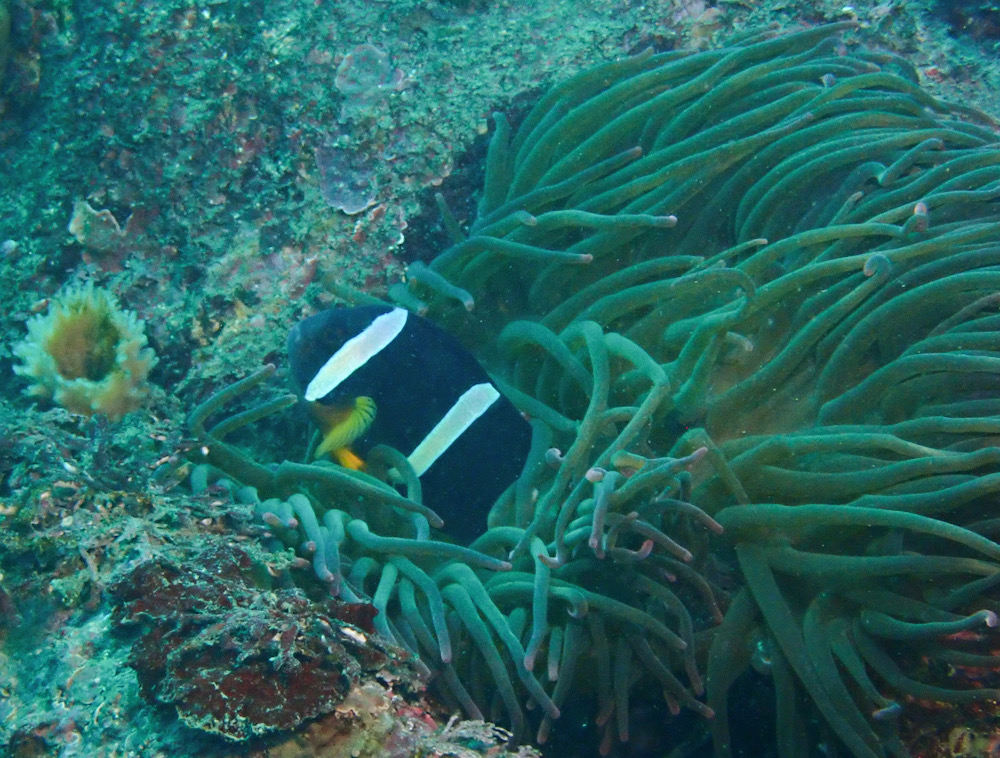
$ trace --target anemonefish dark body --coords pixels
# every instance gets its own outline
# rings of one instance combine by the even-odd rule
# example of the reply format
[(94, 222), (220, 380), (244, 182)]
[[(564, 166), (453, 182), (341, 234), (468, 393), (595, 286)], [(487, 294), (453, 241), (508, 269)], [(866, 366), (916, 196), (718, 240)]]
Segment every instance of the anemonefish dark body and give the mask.
[(328, 310), (299, 322), (289, 333), (288, 350), (292, 380), (310, 406), (324, 436), (317, 453), (332, 456), (344, 465), (362, 468), (366, 452), (378, 444), (389, 445), (407, 456), (420, 478), (424, 503), (443, 517), (445, 532), (466, 545), (486, 530), (487, 513), (498, 496), (517, 478), (528, 454), (531, 427), (509, 401), (499, 393), (480, 364), (455, 338), (424, 318), (400, 308), (365, 306)]

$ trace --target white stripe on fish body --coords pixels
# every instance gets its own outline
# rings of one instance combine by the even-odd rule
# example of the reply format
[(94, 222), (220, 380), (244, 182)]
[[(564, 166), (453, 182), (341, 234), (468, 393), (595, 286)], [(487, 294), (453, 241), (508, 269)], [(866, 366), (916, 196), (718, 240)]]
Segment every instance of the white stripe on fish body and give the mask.
[(408, 460), (418, 476), (422, 476), (447, 449), (480, 417), (485, 413), (500, 396), (499, 391), (489, 383), (482, 383), (473, 386), (464, 393), (409, 456)]
[(368, 327), (347, 341), (326, 361), (307, 386), (304, 397), (308, 401), (314, 401), (324, 397), (390, 344), (404, 329), (409, 312), (402, 308), (396, 308), (375, 318)]

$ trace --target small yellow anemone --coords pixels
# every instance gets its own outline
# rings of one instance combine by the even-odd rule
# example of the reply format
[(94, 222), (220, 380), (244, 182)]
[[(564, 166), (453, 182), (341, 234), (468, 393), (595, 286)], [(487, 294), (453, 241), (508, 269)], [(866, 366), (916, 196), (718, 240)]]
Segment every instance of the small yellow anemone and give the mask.
[(100, 412), (114, 421), (142, 405), (148, 394), (147, 377), (157, 360), (152, 349), (148, 347), (143, 324), (131, 311), (123, 311), (112, 294), (88, 282), (83, 285), (69, 286), (53, 298), (46, 313), (34, 316), (27, 322), (28, 336), (14, 348), (14, 353), (23, 363), (14, 366), (15, 373), (30, 379), (32, 383), (25, 391), (28, 395), (50, 399), (72, 412), (89, 416)]

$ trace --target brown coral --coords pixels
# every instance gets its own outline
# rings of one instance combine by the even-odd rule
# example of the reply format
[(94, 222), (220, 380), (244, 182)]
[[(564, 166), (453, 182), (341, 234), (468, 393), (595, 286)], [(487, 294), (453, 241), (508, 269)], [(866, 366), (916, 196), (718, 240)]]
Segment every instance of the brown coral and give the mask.
[(198, 566), (178, 564), (162, 557), (142, 563), (120, 578), (110, 589), (116, 601), (114, 620), (119, 631), (136, 630), (129, 664), (135, 669), (147, 699), (173, 705), (184, 724), (237, 741), (295, 727), (306, 720), (352, 706), (362, 694), (356, 689), (361, 677), (380, 672), (388, 678), (415, 679), (413, 670), (375, 637), (371, 619), (375, 609), (368, 604), (312, 603), (296, 590), (263, 591), (254, 585), (251, 558), (238, 548), (214, 548), (197, 557)]
[(23, 362), (14, 367), (14, 372), (33, 381), (25, 391), (28, 395), (50, 399), (74, 413), (89, 415), (101, 413), (116, 421), (143, 403), (149, 391), (147, 378), (157, 359), (147, 344), (143, 324), (132, 312), (122, 310), (113, 295), (88, 282), (81, 286), (71, 286), (54, 298), (47, 312), (28, 321), (28, 336), (14, 348), (14, 354)]

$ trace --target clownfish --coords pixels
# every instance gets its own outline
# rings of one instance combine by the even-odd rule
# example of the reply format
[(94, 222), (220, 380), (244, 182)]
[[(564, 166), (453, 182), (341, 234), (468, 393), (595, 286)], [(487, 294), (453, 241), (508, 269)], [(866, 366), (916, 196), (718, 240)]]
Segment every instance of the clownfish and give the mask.
[(446, 534), (466, 544), (486, 531), (488, 512), (497, 498), (519, 475), (527, 457), (531, 439), (531, 427), (518, 410), (496, 388), (478, 361), (451, 335), (424, 318), (403, 309), (384, 305), (330, 309), (301, 321), (292, 328), (287, 343), (291, 380), (308, 406), (321, 435), (315, 456), (330, 456), (343, 466), (363, 470), (366, 452), (378, 444), (390, 445), (406, 456), (420, 480), (424, 503), (442, 517)]

